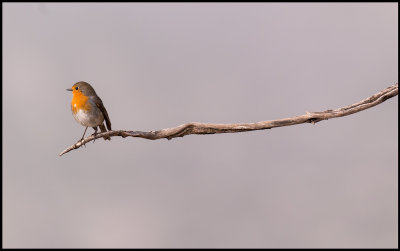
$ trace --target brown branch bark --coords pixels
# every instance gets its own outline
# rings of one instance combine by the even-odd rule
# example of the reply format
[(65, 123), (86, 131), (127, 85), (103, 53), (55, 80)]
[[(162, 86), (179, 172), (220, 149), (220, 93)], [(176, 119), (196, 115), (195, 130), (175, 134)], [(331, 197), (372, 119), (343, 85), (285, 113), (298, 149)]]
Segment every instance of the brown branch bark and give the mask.
[(169, 128), (156, 131), (145, 132), (139, 131), (128, 131), (122, 130), (99, 133), (95, 136), (89, 136), (64, 150), (58, 155), (60, 156), (72, 150), (80, 148), (83, 145), (91, 141), (104, 136), (115, 137), (113, 136), (130, 137), (138, 137), (153, 140), (165, 138), (169, 140), (173, 138), (186, 136), (192, 134), (206, 134), (229, 133), (233, 133), (257, 130), (272, 129), (270, 128), (288, 126), (305, 123), (312, 123), (314, 124), (323, 120), (346, 116), (375, 106), (387, 100), (388, 99), (398, 95), (398, 82), (374, 95), (363, 100), (355, 104), (333, 110), (328, 110), (321, 112), (307, 112), (306, 114), (294, 117), (275, 120), (252, 123), (224, 124), (214, 124), (194, 122), (184, 124), (173, 128)]

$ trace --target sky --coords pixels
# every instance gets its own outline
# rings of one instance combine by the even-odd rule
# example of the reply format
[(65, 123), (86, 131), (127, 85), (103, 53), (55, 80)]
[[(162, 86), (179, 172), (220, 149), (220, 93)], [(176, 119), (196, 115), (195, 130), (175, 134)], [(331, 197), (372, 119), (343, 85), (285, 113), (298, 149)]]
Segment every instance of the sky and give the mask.
[[(189, 122), (220, 123), (246, 123), (279, 119), (346, 106), (360, 101), (398, 82), (398, 3), (2, 3), (3, 94), (2, 189), (3, 248), (324, 248), (398, 248), (398, 96), (377, 106), (349, 116), (325, 121), (244, 133), (187, 136), (170, 140), (113, 137), (111, 141), (97, 140), (59, 157), (59, 153), (80, 139), (85, 129), (73, 119), (70, 106), (72, 95), (65, 90), (78, 81), (86, 81), (92, 85), (107, 109), (114, 130), (132, 130), (149, 131), (173, 127)], [(86, 135), (94, 133), (90, 127)]]

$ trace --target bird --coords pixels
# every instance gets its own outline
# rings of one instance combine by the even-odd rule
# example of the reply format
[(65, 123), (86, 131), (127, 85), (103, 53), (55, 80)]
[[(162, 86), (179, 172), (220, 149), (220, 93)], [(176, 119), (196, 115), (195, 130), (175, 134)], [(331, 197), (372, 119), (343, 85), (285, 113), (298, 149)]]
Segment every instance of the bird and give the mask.
[[(103, 123), (104, 119), (108, 130), (111, 130), (111, 122), (106, 109), (103, 104), (102, 100), (100, 98), (96, 93), (93, 87), (89, 83), (81, 81), (74, 84), (71, 89), (66, 89), (67, 91), (71, 91), (73, 95), (71, 103), (71, 108), (73, 116), (77, 122), (86, 128), (82, 137), (80, 141), (82, 141), (85, 135), (86, 131), (88, 127), (92, 127), (95, 131), (93, 135), (97, 134), (98, 126), (102, 132), (107, 132), (106, 128)], [(104, 140), (111, 140), (110, 136), (103, 136)]]

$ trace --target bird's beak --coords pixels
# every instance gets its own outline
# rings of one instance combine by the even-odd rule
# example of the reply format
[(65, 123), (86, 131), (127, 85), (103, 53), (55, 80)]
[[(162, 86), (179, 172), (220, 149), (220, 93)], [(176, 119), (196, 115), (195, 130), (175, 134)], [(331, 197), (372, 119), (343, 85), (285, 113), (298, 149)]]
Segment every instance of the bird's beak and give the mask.
[(72, 89), (65, 89), (68, 91), (72, 91)]

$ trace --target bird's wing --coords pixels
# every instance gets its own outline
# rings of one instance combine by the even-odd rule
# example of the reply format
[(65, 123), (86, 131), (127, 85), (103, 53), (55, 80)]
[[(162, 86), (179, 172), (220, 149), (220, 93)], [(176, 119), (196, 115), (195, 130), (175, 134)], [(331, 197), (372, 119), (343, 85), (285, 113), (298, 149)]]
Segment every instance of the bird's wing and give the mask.
[(111, 122), (108, 115), (107, 111), (103, 104), (102, 100), (98, 97), (95, 97), (94, 100), (96, 105), (102, 112), (106, 122), (107, 129), (110, 130), (111, 130)]

